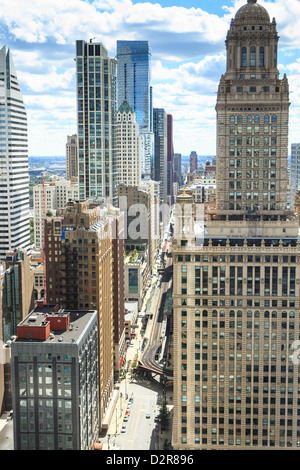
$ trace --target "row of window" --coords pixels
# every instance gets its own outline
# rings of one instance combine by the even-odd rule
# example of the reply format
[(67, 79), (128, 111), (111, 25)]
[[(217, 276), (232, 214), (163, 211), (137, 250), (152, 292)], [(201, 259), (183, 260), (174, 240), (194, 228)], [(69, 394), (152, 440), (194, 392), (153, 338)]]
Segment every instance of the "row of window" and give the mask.
[[(229, 122), (232, 123), (243, 123), (244, 118), (243, 117), (242, 115), (231, 115), (229, 119)], [(252, 122), (256, 123), (260, 123), (261, 119), (259, 115), (248, 115), (245, 121), (245, 122), (252, 123)], [(276, 123), (277, 121), (277, 115), (273, 114), (275, 115), (265, 115), (263, 120), (265, 124), (266, 123), (271, 123), (269, 122)]]
[[(256, 67), (257, 59), (256, 54), (257, 50), (255, 46), (250, 46), (250, 48), (249, 53), (250, 51), (249, 60), (250, 58), (249, 63), (250, 67)], [(248, 60), (247, 56), (248, 52), (248, 51), (246, 46), (243, 46), (241, 50), (241, 66), (246, 68)], [(259, 67), (264, 67), (264, 61), (265, 51), (264, 46), (260, 46), (258, 51), (259, 51), (258, 63)]]
[[(191, 262), (191, 261), (207, 263), (216, 262), (227, 262), (227, 261), (240, 263), (247, 262), (252, 262), (259, 263), (263, 262), (268, 263), (276, 263), (280, 262), (287, 263), (296, 263), (296, 256), (281, 256), (273, 255), (275, 256), (265, 255), (264, 256), (258, 255), (196, 255), (192, 256), (190, 255), (177, 255), (177, 262)], [(182, 272), (186, 272), (187, 266), (183, 267), (182, 265)]]

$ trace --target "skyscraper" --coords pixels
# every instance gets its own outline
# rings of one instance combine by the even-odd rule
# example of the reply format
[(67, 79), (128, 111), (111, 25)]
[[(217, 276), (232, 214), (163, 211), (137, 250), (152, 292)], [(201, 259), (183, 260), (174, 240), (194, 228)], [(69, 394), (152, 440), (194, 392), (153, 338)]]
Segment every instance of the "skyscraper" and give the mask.
[(116, 72), (117, 61), (108, 57), (107, 51), (101, 43), (87, 43), (79, 39), (76, 43), (77, 106), (79, 178), (79, 196), (81, 200), (97, 196), (108, 198), (114, 203), (116, 202), (116, 158), (114, 137), (117, 106)]
[(67, 179), (72, 179), (70, 178), (78, 177), (78, 154), (77, 135), (75, 134), (76, 135), (67, 136), (66, 151), (66, 173)]
[(153, 118), (152, 99), (151, 74), (151, 50), (148, 41), (136, 41), (118, 40), (117, 45), (118, 75), (118, 106), (121, 106), (124, 101), (127, 101), (136, 114), (136, 118), (141, 136), (141, 165), (143, 178), (149, 179), (151, 174), (151, 161), (153, 157), (153, 145), (154, 139), (152, 126)]
[(275, 19), (271, 22), (268, 12), (254, 0), (249, 2), (237, 12), (226, 38), (227, 56), (227, 64), (226, 73), (221, 77), (216, 108), (218, 136), (217, 145), (217, 177), (218, 181), (217, 208), (223, 211), (233, 211), (237, 214), (245, 214), (259, 210), (262, 214), (271, 212), (276, 216), (281, 214), (286, 210), (287, 198), (287, 176), (289, 101), (289, 88), (286, 75), (280, 80), (277, 65), (278, 36)]
[(292, 210), (294, 207), (294, 201), (297, 191), (300, 187), (300, 144), (298, 143), (295, 143), (291, 144), (291, 156), (290, 179), (290, 203)]
[(97, 312), (89, 310), (71, 311), (60, 310), (57, 306), (44, 305), (42, 301), (17, 327), (17, 337), (11, 346), (12, 380), (14, 420), (14, 450), (92, 450), (98, 439), (99, 433), (98, 402), (98, 369)]
[(69, 200), (78, 200), (79, 196), (78, 183), (76, 177), (73, 181), (62, 178), (49, 182), (45, 182), (34, 186), (33, 191), (34, 224), (34, 240), (35, 248), (43, 248), (44, 244), (44, 219), (46, 216), (47, 212), (54, 213), (59, 209), (63, 209)]
[(139, 185), (141, 180), (141, 149), (139, 131), (139, 127), (136, 121), (136, 116), (132, 109), (125, 100), (119, 108), (117, 113), (116, 132), (116, 144), (117, 166), (117, 178), (116, 176), (117, 185), (121, 183), (132, 185)]
[(174, 154), (173, 137), (173, 116), (169, 114), (167, 116), (167, 191), (169, 198), (171, 204), (173, 204), (173, 158)]
[(196, 151), (192, 151), (190, 155), (190, 172), (192, 173), (197, 170), (198, 166), (198, 157)]
[[(94, 308), (98, 314), (98, 336), (99, 394), (99, 427), (103, 423), (113, 388), (113, 381), (114, 375), (113, 364), (114, 340), (113, 336), (114, 316), (113, 291), (118, 288), (113, 285), (115, 271), (118, 261), (116, 257), (120, 253), (120, 249), (114, 251), (114, 260), (113, 258), (112, 219), (105, 216), (106, 210), (90, 200), (82, 202), (69, 201), (65, 209), (61, 211), (62, 215), (58, 217), (48, 217), (45, 221), (45, 234), (47, 241), (45, 245), (45, 262), (47, 302), (51, 304), (58, 304), (60, 308), (65, 308), (73, 310)], [(117, 308), (115, 313), (119, 314)]]
[(5, 45), (0, 51), (0, 113), (1, 125), (0, 134), (1, 138), (0, 151), (0, 223), (3, 228), (0, 235), (0, 257), (4, 256), (7, 251), (18, 248), (29, 249), (30, 245), (29, 212), (29, 189), (27, 115), (10, 50), (6, 51)]
[(192, 193), (182, 190), (176, 201), (182, 209), (187, 205), (187, 211), (182, 210), (176, 220), (182, 231), (173, 241), (174, 279), (173, 305), (174, 319), (174, 404), (173, 447), (187, 449), (266, 449), (297, 448), (300, 444), (299, 396), (298, 385), (299, 370), (298, 345), (300, 330), (299, 271), (300, 244), (298, 234), (298, 219), (286, 209), (287, 180), (286, 175), (289, 95), (287, 77), (279, 81), (277, 66), (277, 35), (275, 19), (271, 22), (267, 11), (254, 0), (248, 0), (247, 4), (240, 8), (231, 23), (227, 38), (227, 71), (221, 78), (217, 101), (217, 206), (209, 209), (205, 215), (205, 232), (203, 217), (196, 213), (200, 206), (192, 203)]
[(154, 144), (154, 162), (152, 170), (152, 179), (160, 182), (160, 190), (161, 202), (166, 203), (168, 202), (168, 187), (167, 183), (168, 167), (168, 129), (167, 114), (165, 110), (160, 108), (154, 108), (153, 113), (153, 118)]
[(182, 177), (181, 160), (181, 154), (177, 153), (174, 154), (173, 171), (174, 177), (174, 181), (180, 184), (181, 184)]

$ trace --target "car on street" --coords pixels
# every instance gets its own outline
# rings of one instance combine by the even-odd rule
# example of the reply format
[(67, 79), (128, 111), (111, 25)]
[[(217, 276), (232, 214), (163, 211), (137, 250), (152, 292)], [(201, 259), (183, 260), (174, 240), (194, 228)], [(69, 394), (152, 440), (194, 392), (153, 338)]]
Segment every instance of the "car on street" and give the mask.
[(125, 416), (123, 420), (124, 422), (128, 422), (128, 418), (130, 417), (126, 416)]
[(149, 411), (146, 415), (146, 417), (148, 420), (151, 416), (151, 414)]
[(123, 433), (125, 433), (127, 429), (127, 426), (125, 425), (123, 425), (121, 431)]

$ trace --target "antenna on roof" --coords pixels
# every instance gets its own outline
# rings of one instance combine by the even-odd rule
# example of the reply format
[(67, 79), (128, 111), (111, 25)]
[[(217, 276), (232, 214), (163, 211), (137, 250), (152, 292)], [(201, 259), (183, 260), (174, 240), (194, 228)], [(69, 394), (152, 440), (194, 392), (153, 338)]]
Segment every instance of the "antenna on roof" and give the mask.
[(97, 38), (95, 37), (91, 38), (89, 41), (91, 44), (93, 40)]

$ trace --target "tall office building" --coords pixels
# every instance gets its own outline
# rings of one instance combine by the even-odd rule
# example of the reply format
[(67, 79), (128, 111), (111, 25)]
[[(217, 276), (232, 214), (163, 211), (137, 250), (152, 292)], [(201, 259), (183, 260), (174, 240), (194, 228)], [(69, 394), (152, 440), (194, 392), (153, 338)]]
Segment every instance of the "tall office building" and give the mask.
[(182, 177), (181, 160), (181, 154), (177, 153), (174, 154), (173, 166), (174, 182), (176, 182), (180, 185), (182, 181)]
[(165, 110), (160, 108), (154, 108), (153, 113), (153, 120), (154, 142), (154, 162), (152, 170), (152, 179), (160, 182), (160, 190), (161, 202), (168, 203), (168, 187), (167, 183), (168, 171), (168, 127), (167, 114)]
[(268, 12), (255, 1), (251, 1), (237, 12), (226, 38), (227, 56), (227, 69), (220, 81), (216, 108), (218, 136), (217, 143), (217, 175), (218, 183), (217, 208), (223, 211), (233, 211), (237, 214), (246, 214), (253, 211), (259, 210), (267, 214), (271, 211), (276, 216), (281, 214), (286, 210), (287, 198), (287, 177), (289, 102), (289, 88), (286, 75), (280, 80), (277, 65), (278, 36), (275, 19), (271, 22)]
[(296, 448), (300, 446), (299, 394), (298, 383), (299, 371), (298, 344), (300, 332), (299, 276), (300, 244), (298, 234), (298, 220), (293, 213), (286, 210), (287, 181), (286, 177), (288, 116), (289, 99), (287, 77), (279, 81), (277, 66), (277, 35), (275, 19), (271, 22), (267, 11), (254, 0), (248, 0), (247, 4), (240, 8), (231, 23), (227, 38), (227, 72), (221, 79), (217, 102), (217, 206), (209, 208), (205, 216), (205, 232), (201, 214), (197, 214), (197, 204), (193, 204), (192, 193), (183, 190), (177, 197), (179, 207), (188, 209), (175, 217), (178, 227), (174, 229), (173, 251), (174, 269), (174, 349), (177, 353), (174, 359), (174, 402), (173, 447), (187, 449), (271, 449)]
[(35, 248), (43, 248), (44, 240), (44, 219), (47, 213), (56, 213), (56, 210), (64, 208), (69, 200), (77, 200), (79, 196), (78, 182), (76, 178), (72, 180), (67, 180), (63, 178), (44, 183), (34, 186), (33, 191), (34, 226), (34, 240)]
[(97, 312), (91, 310), (69, 311), (61, 310), (55, 305), (45, 305), (41, 302), (18, 326), (16, 338), (11, 346), (12, 381), (14, 420), (14, 450), (93, 450), (99, 435), (98, 400), (98, 369)]
[(115, 126), (117, 107), (117, 98), (116, 77), (117, 61), (108, 57), (107, 51), (101, 43), (87, 43), (79, 39), (76, 43), (77, 106), (78, 139), (79, 189), (79, 196), (81, 200), (97, 196), (105, 198), (115, 203), (117, 198), (116, 189), (116, 163), (115, 140)]
[(10, 50), (6, 51), (5, 45), (0, 51), (0, 108), (1, 128), (0, 133), (1, 137), (0, 152), (0, 221), (2, 229), (0, 235), (0, 257), (4, 256), (7, 251), (18, 248), (30, 249), (29, 210), (29, 189), (27, 115)]
[(139, 185), (141, 180), (141, 147), (140, 142), (139, 127), (136, 121), (136, 116), (128, 102), (124, 101), (122, 105), (118, 108), (116, 127), (116, 144), (117, 166), (117, 176), (116, 180), (118, 186), (121, 182), (127, 185)]
[(192, 151), (190, 155), (190, 173), (192, 173), (197, 170), (198, 166), (198, 157), (196, 151)]
[[(0, 412), (2, 416), (4, 409), (5, 387), (4, 374), (4, 361), (0, 361)], [(0, 263), (0, 338), (2, 342), (3, 340), (2, 319), (2, 281), (1, 277), (2, 271), (2, 267)], [(3, 346), (1, 342), (0, 355), (0, 357), (3, 358)]]
[(290, 206), (292, 210), (294, 207), (294, 200), (298, 189), (300, 189), (300, 144), (298, 143), (294, 143), (292, 144), (291, 145), (291, 154), (290, 177)]
[(47, 242), (45, 248), (46, 295), (47, 303), (58, 304), (60, 308), (64, 308), (72, 310), (95, 309), (98, 313), (99, 404), (99, 426), (101, 427), (109, 404), (113, 388), (114, 370), (113, 366), (114, 348), (113, 329), (114, 323), (113, 292), (118, 287), (113, 285), (113, 278), (116, 267), (118, 250), (115, 250), (113, 260), (112, 222), (106, 215), (106, 209), (101, 207), (91, 201), (77, 202), (69, 201), (65, 209), (61, 211), (61, 216), (48, 217), (45, 222), (45, 234)]
[(151, 81), (151, 51), (148, 41), (136, 41), (118, 40), (117, 45), (118, 75), (118, 106), (121, 106), (124, 101), (127, 101), (136, 114), (136, 118), (141, 136), (141, 165), (142, 177), (146, 179), (150, 179), (151, 173), (151, 162), (153, 158), (154, 147), (153, 124), (152, 92)]
[(76, 135), (67, 136), (66, 151), (66, 173), (67, 179), (71, 179), (77, 177), (78, 177), (78, 154), (77, 135), (75, 134)]
[(173, 204), (173, 159), (174, 155), (173, 136), (173, 116), (169, 114), (167, 116), (167, 154), (168, 152), (167, 159), (167, 191), (169, 198), (170, 204)]
[(34, 303), (34, 275), (30, 265), (30, 259), (28, 258), (26, 250), (15, 250), (17, 251), (7, 252), (5, 258), (3, 258), (3, 270), (1, 274), (2, 294), (2, 323), (3, 341), (6, 342), (16, 333), (17, 324), (25, 318), (33, 307)]

